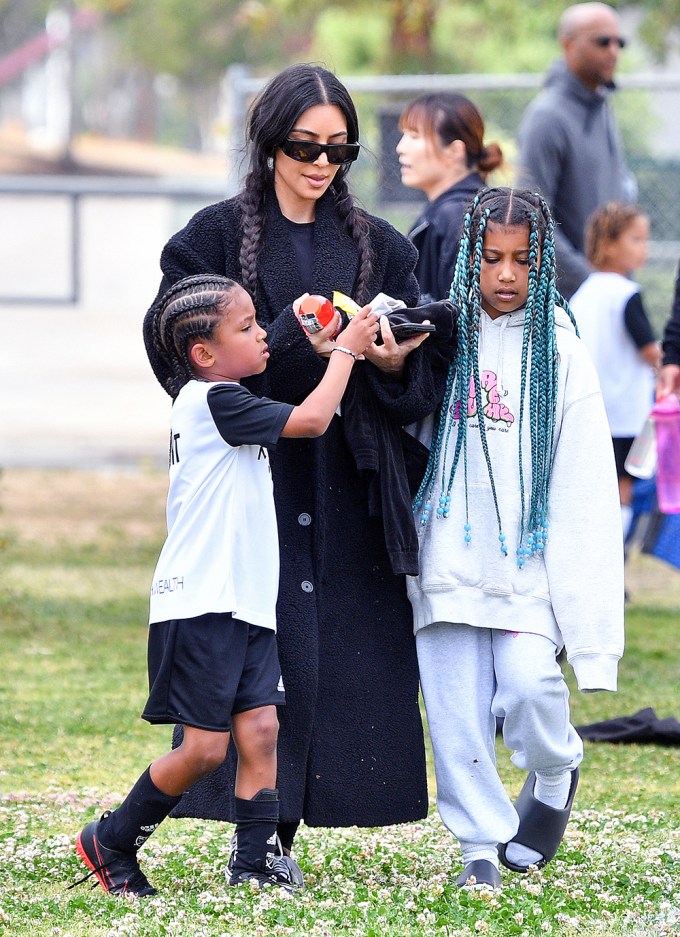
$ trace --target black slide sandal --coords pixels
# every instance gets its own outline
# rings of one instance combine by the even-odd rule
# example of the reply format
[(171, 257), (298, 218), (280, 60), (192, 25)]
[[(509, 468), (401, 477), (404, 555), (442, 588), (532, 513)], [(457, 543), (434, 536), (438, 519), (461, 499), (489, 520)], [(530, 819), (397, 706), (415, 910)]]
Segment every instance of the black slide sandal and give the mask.
[[(537, 868), (541, 868), (554, 857), (562, 841), (571, 812), (579, 777), (579, 769), (575, 768), (572, 773), (569, 795), (565, 807), (560, 810), (549, 806), (536, 799), (533, 792), (536, 779), (535, 772), (530, 772), (515, 804), (515, 808), (519, 816), (519, 829), (511, 841), (540, 853), (542, 858), (531, 865)], [(515, 872), (527, 873), (529, 866), (518, 866), (508, 859), (506, 855), (507, 843), (498, 845), (499, 858), (504, 866)]]

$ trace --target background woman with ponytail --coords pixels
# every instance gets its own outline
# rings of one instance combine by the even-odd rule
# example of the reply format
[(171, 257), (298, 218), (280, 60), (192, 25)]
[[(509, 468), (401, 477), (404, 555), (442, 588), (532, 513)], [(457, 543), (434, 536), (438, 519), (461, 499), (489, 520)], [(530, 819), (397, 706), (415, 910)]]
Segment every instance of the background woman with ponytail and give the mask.
[(473, 103), (462, 94), (441, 92), (421, 96), (408, 105), (401, 116), (399, 125), (403, 135), (397, 147), (403, 186), (423, 190), (428, 200), (427, 206), (411, 227), (409, 234), (419, 253), (416, 274), (424, 300), (448, 298), (462, 224), (467, 206), (473, 197), (485, 184), (487, 175), (502, 164), (502, 152), (497, 143), (484, 144), (484, 123), (481, 115)]
[[(438, 343), (414, 337), (398, 345), (385, 322), (382, 345), (371, 346), (354, 372), (341, 407), (323, 439), (282, 439), (271, 459), (280, 540), (280, 584), (277, 612), (279, 655), (288, 704), (279, 712), (278, 783), (281, 793), (279, 834), (289, 850), (299, 821), (324, 826), (393, 824), (425, 817), (428, 808), (422, 724), (419, 712), (417, 661), (404, 574), (417, 571), (417, 548), (403, 448), (411, 443), (400, 427), (434, 409), (443, 394), (447, 366)], [(344, 178), (359, 153), (358, 117), (347, 90), (333, 74), (317, 66), (293, 65), (270, 80), (249, 114), (250, 166), (242, 193), (199, 212), (163, 249), (161, 293), (183, 276), (212, 271), (238, 280), (253, 297), (259, 324), (266, 329), (270, 355), (266, 373), (243, 383), (256, 393), (294, 404), (306, 396), (325, 374), (338, 321), (307, 337), (293, 312), (293, 303), (304, 294), (342, 292), (364, 306), (381, 290), (413, 307), (419, 296), (413, 245), (386, 222), (357, 208)], [(234, 760), (228, 758), (224, 766), (185, 793), (174, 815), (233, 820)], [(144, 322), (147, 351), (158, 380), (170, 392), (169, 376), (152, 342), (153, 306)], [(389, 457), (376, 449), (376, 439), (389, 443)]]

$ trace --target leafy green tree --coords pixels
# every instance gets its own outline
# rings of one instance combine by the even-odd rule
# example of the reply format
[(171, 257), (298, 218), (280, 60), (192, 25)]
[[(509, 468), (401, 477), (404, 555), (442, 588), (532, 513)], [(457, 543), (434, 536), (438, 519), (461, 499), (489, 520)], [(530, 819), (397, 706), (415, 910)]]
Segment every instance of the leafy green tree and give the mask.
[(643, 4), (647, 9), (640, 31), (641, 37), (649, 49), (659, 60), (663, 60), (671, 49), (674, 41), (677, 48), (678, 38), (678, 24), (680, 24), (680, 0), (647, 0)]

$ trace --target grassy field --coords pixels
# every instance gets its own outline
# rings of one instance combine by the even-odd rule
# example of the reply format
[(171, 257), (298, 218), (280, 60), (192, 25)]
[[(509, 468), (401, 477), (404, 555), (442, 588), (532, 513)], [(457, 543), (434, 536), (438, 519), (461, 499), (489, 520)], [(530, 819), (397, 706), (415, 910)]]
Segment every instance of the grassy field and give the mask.
[[(433, 807), (424, 823), (373, 830), (301, 829), (295, 850), (309, 887), (294, 901), (278, 894), (226, 888), (224, 876), (231, 827), (198, 821), (168, 821), (143, 849), (143, 866), (160, 894), (150, 900), (116, 900), (86, 886), (66, 890), (83, 873), (72, 846), (75, 833), (105, 808), (117, 804), (143, 768), (169, 744), (169, 731), (144, 724), (138, 716), (146, 697), (145, 651), (148, 584), (164, 530), (165, 476), (153, 472), (124, 475), (7, 471), (0, 476), (0, 619), (2, 627), (2, 665), (0, 675), (0, 933), (13, 937), (52, 935), (63, 937), (221, 937), (225, 935), (304, 935), (308, 937), (386, 937), (390, 935), (598, 935), (602, 937), (680, 934), (678, 807), (680, 803), (680, 749), (655, 746), (588, 744), (574, 815), (557, 858), (542, 871), (525, 877), (506, 872), (501, 893), (463, 893), (452, 885), (460, 869), (457, 850)], [(680, 574), (656, 560), (634, 555), (630, 564), (627, 645), (617, 694), (582, 696), (572, 687), (573, 721), (580, 724), (654, 707), (660, 717), (680, 715), (678, 622), (680, 618)], [(509, 790), (517, 794), (523, 779), (500, 747), (499, 764)]]

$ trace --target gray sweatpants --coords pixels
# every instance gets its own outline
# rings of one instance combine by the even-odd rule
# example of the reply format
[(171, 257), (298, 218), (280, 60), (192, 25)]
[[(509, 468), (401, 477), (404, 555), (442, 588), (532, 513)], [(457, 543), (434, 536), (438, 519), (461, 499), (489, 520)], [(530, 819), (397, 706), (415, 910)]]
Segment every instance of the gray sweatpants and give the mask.
[(569, 692), (556, 657), (556, 646), (548, 638), (528, 633), (517, 633), (438, 621), (418, 631), (416, 636), (421, 682), (434, 754), (437, 789), (437, 805), (444, 824), (462, 842), (493, 845), (510, 841), (518, 829), (518, 816), (497, 772), (494, 743), (497, 716), (504, 717), (503, 740), (512, 753), (511, 759), (520, 769), (554, 775), (576, 767), (582, 760), (584, 745), (569, 720)]

